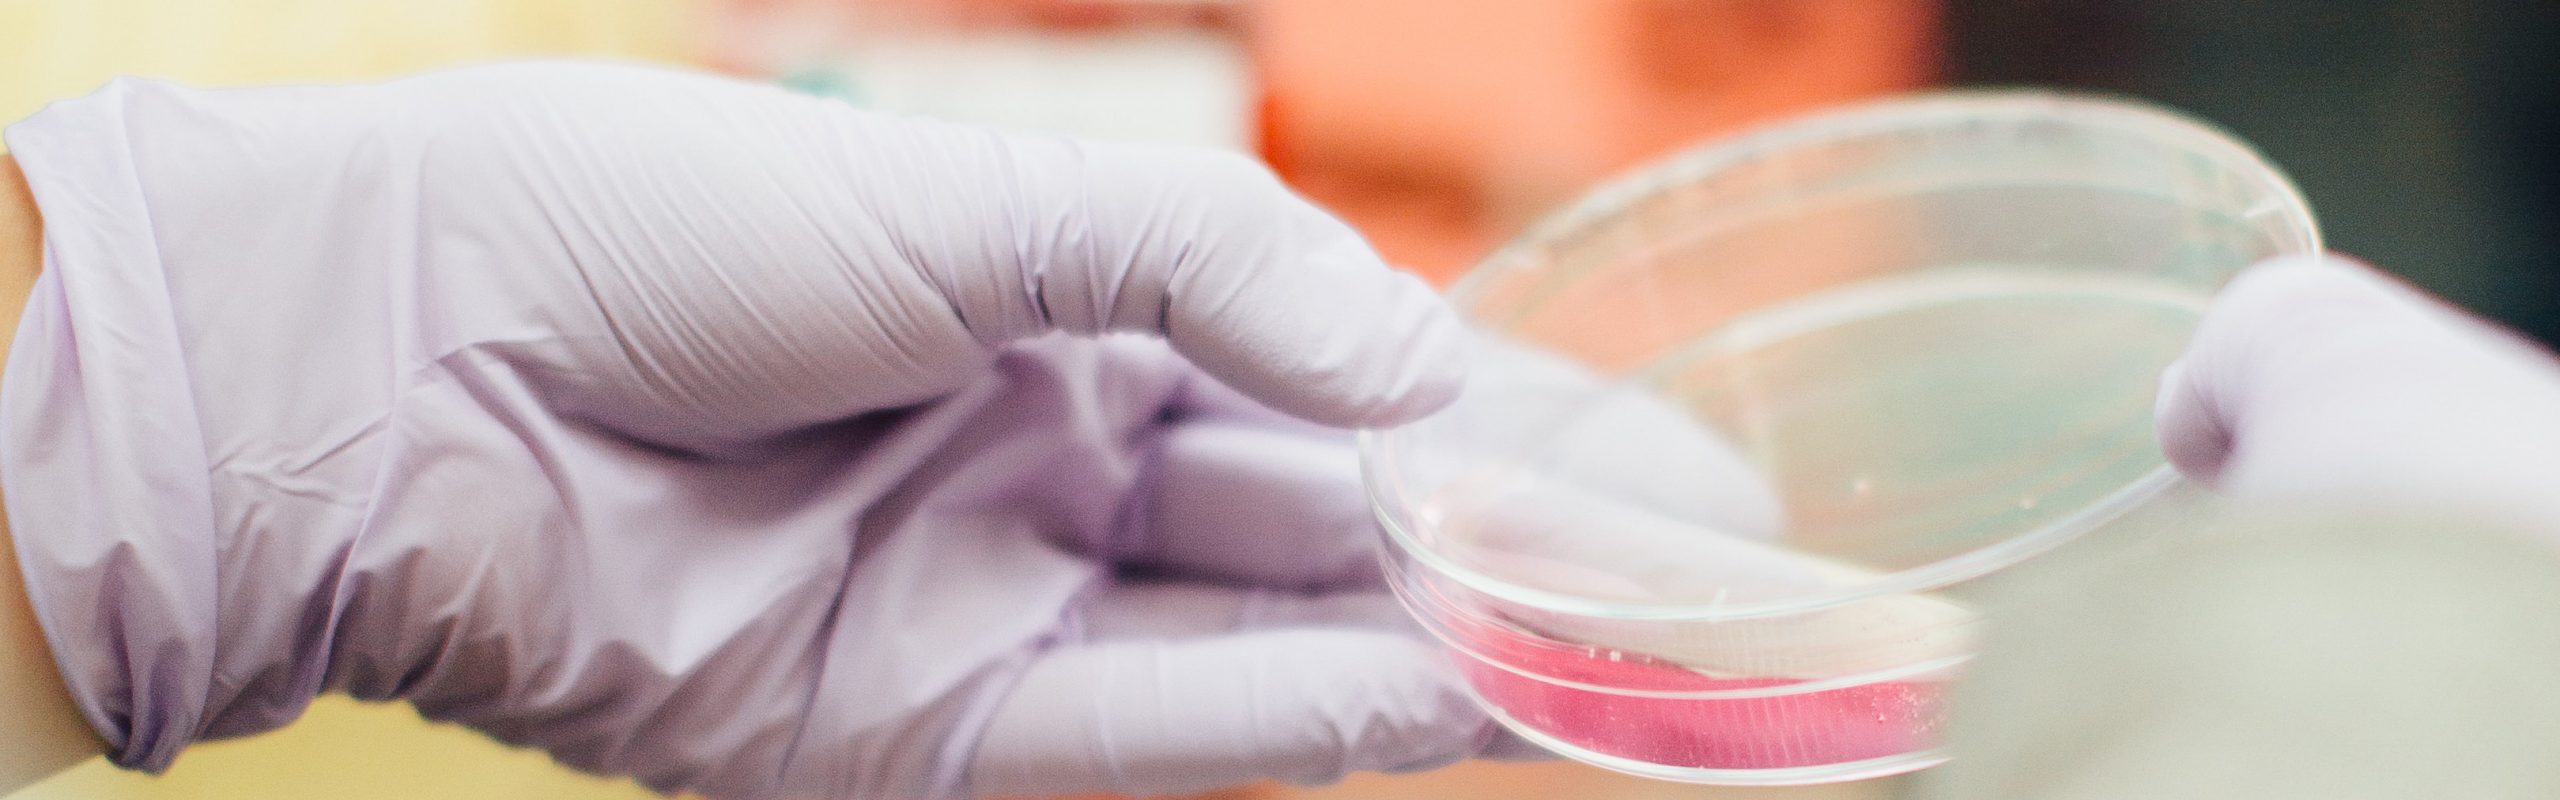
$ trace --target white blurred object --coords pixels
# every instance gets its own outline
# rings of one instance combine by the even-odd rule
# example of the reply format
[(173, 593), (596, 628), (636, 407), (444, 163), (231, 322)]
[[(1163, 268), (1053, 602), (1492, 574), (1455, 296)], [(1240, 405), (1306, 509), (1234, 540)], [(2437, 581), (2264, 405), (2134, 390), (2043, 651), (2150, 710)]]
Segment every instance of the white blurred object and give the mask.
[(2499, 800), (2560, 797), (2560, 763), (2549, 757), (2560, 736), (2560, 684), (2549, 677), (2560, 653), (2560, 557), (2531, 536), (2446, 515), (2415, 515), (2366, 509), (2250, 514), (2164, 539), (2134, 557), (2052, 566), (1988, 599), (1992, 631), (1957, 695), (1949, 721), (1950, 764), (1923, 775), (1908, 800), (2399, 800), (2406, 797)]
[(876, 109), (1000, 127), (1133, 142), (1206, 146), (1245, 151), (1253, 148), (1255, 95), (1248, 58), (1240, 42), (1216, 32), (1169, 27), (1067, 32), (999, 31), (913, 31), (865, 39), (819, 66), (790, 72), (785, 83)]

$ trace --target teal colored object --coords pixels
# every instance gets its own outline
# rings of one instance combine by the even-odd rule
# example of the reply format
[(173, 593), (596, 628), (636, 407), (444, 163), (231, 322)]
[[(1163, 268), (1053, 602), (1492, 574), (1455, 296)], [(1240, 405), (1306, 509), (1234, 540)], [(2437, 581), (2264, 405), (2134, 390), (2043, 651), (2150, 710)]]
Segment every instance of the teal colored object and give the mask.
[(816, 96), (838, 99), (856, 105), (869, 105), (869, 99), (860, 82), (847, 72), (842, 70), (817, 68), (785, 74), (775, 82), (785, 88)]

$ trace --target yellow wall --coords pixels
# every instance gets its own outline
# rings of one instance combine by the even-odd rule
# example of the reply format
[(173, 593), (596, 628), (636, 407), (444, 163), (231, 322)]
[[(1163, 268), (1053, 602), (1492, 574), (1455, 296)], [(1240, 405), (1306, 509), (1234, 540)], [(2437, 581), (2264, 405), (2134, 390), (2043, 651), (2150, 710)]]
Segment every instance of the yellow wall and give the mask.
[(245, 740), (201, 745), (188, 751), (169, 774), (157, 779), (118, 770), (100, 759), (12, 796), (6, 800), (313, 800), (349, 798), (372, 800), (641, 800), (659, 797), (636, 785), (586, 776), (559, 767), (537, 752), (507, 749), (463, 728), (425, 723), (403, 706), (366, 705), (335, 696), (321, 700), (304, 719), (277, 733)]
[[(376, 77), (451, 63), (517, 55), (575, 53), (686, 61), (698, 53), (704, 0), (0, 0), (0, 122), (24, 117), (50, 100), (83, 94), (115, 74), (142, 74), (208, 84), (332, 81)], [(459, 728), (427, 725), (403, 706), (371, 706), (326, 698), (304, 720), (274, 735), (192, 749), (166, 778), (149, 779), (94, 762), (6, 800), (301, 800), (305, 798), (365, 798), (369, 800), (629, 800), (656, 797), (634, 785), (591, 778), (553, 766), (540, 754), (508, 750)]]
[(701, 32), (704, 0), (0, 0), (0, 120), (15, 120), (39, 108), (47, 100), (83, 94), (115, 74), (143, 74), (213, 84), (341, 80), (380, 76), (457, 62), (515, 55), (554, 53), (603, 54), (684, 61), (702, 50), (687, 37)]

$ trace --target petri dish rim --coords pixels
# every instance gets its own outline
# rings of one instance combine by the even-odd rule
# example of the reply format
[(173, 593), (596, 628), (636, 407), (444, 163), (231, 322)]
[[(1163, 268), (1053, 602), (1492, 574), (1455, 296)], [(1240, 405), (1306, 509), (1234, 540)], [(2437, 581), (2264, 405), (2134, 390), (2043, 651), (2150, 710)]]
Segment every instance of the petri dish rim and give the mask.
[[(1533, 224), (1468, 271), (1447, 293), (1451, 304), (1463, 309), (1495, 280), (1535, 265), (1550, 247), (1684, 185), (1780, 151), (1901, 131), (1987, 123), (2061, 120), (2075, 127), (2116, 130), (2160, 146), (2212, 159), (2263, 199), (2240, 215), (2251, 222), (2276, 213), (2279, 253), (2317, 254), (2323, 245), (2306, 200), (2287, 176), (2255, 150), (2218, 126), (2155, 106), (2102, 95), (2009, 89), (1939, 92), (1780, 121), (1637, 167)], [(1413, 506), (1396, 476), (1402, 437), (1396, 429), (1370, 429), (1357, 435), (1363, 481), (1373, 513), (1391, 545), (1435, 572), (1507, 602), (1592, 618), (1663, 622), (1708, 622), (1793, 615), (1841, 606), (1876, 597), (1932, 591), (1993, 573), (2056, 547), (2123, 515), (2182, 480), (2165, 462), (2072, 513), (1999, 541), (1829, 592), (1751, 603), (1642, 603), (1596, 600), (1519, 585), (1478, 571), (1424, 545), (1391, 505)]]
[(1423, 629), (1454, 655), (1527, 679), (1554, 686), (1608, 696), (1670, 700), (1743, 700), (1787, 697), (1952, 672), (1971, 660), (1971, 655), (1957, 655), (1855, 673), (1772, 686), (1723, 689), (1639, 689), (1611, 686), (1540, 673), (1487, 654), (1466, 641), (1465, 637), (1450, 630), (1440, 617), (1454, 612), (1447, 606), (1416, 597), (1421, 590), (1407, 586), (1404, 579), (1389, 579), (1390, 591), (1409, 608), (1434, 608), (1433, 612), (1416, 615)]
[(1786, 151), (1888, 133), (2004, 122), (2067, 120), (2074, 127), (2117, 130), (2167, 149), (2183, 150), (2224, 164), (2229, 175), (2246, 179), (2254, 193), (2267, 199), (2242, 214), (2249, 221), (2271, 212), (2283, 215), (2283, 229), (2295, 235), (2292, 241), (2277, 243), (2283, 253), (2318, 253), (2323, 245), (2306, 200), (2287, 175), (2232, 133), (2209, 122), (2139, 101), (2094, 93), (2068, 93), (2029, 89), (1979, 89), (1928, 93), (1771, 122), (1634, 168), (1533, 223), (1470, 269), (1447, 293), (1453, 304), (1472, 297), (1506, 273), (1531, 267), (1552, 244), (1607, 222), (1648, 201), (1719, 172)]

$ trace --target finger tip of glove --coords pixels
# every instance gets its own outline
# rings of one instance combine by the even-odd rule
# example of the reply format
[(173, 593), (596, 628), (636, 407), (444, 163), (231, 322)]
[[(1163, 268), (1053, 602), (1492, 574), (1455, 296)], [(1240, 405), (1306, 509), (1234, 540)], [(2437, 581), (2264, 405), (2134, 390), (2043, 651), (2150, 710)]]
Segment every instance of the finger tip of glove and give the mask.
[(2190, 365), (2187, 359), (2181, 358), (2163, 369), (2155, 402), (2156, 435), (2165, 458), (2171, 465), (2192, 479), (2210, 482), (2218, 474), (2230, 446), (2228, 434), (2205, 403), (2203, 396), (2189, 378)]
[(1380, 427), (1412, 421), (1446, 406), (1457, 397), (1466, 374), (1464, 327), (1438, 293), (1414, 275), (1395, 269), (1353, 228), (1295, 194), (1258, 162), (1231, 157), (1187, 159), (1183, 195), (1203, 209), (1211, 235), (1191, 268), (1170, 279), (1162, 330), (1186, 356), (1236, 389), (1277, 410), (1315, 422), (1342, 427)]
[(1467, 374), (1463, 326), (1436, 294), (1411, 276), (1398, 273), (1366, 303), (1351, 298), (1330, 306), (1310, 305), (1273, 311), (1259, 326), (1232, 326), (1193, 337), (1177, 326), (1175, 341), (1198, 362), (1238, 390), (1278, 410), (1311, 421), (1341, 427), (1385, 427), (1413, 421), (1449, 405), (1459, 394)]
[[(1335, 731), (1352, 730), (1360, 733), (1333, 757), (1339, 759), (1305, 782), (1326, 783), (1357, 771), (1406, 772), (1437, 768), (1481, 753), (1494, 723), (1463, 688), (1437, 646), (1391, 634), (1371, 634), (1358, 661), (1333, 660), (1332, 674), (1310, 696), (1330, 693), (1321, 727)], [(1326, 670), (1310, 665), (1309, 674), (1322, 675)]]
[(1371, 426), (1399, 424), (1415, 420), (1448, 406), (1462, 390), (1468, 371), (1463, 324), (1437, 295), (1411, 276), (1399, 275), (1401, 297), (1396, 302), (1396, 321), (1382, 331), (1390, 345), (1370, 357), (1384, 362), (1374, 373), (1392, 378), (1373, 382), (1376, 388), (1354, 392), (1349, 424)]
[(2158, 440), (2167, 461), (2192, 479), (2211, 481), (2220, 471), (2232, 444), (2222, 398), (2241, 389), (2233, 379), (2246, 377), (2246, 364), (2261, 349), (2291, 341), (2322, 328), (2328, 315), (2318, 312), (2339, 300), (2364, 293), (2374, 271), (2346, 257), (2323, 253), (2297, 253), (2260, 260), (2237, 273), (2217, 294), (2184, 354), (2161, 370), (2154, 406)]
[(2316, 396), (2367, 383), (2390, 361), (2381, 355), (2413, 335), (2432, 335), (2423, 294), (2383, 271), (2351, 257), (2331, 252), (2283, 255), (2258, 262), (2234, 276), (2211, 303), (2184, 354), (2162, 371), (2155, 409), (2158, 438), (2168, 462), (2192, 478), (2215, 485), (2226, 483), (2233, 451), (2244, 432), (2258, 426), (2268, 405), (2283, 397)]
[[(1327, 785), (1359, 772), (1412, 772), (1444, 766), (1477, 755), (1484, 748), (1492, 721), (1464, 690), (1438, 647), (1402, 633), (1312, 629), (1268, 631), (1235, 639), (1236, 654), (1254, 658), (1269, 678), (1239, 696), (1256, 698), (1263, 711), (1251, 717), (1253, 732), (1238, 739), (1255, 743), (1241, 758), (1257, 766), (1249, 771), (1297, 785)], [(1194, 730), (1217, 729), (1217, 723), (1203, 723)]]
[[(1068, 649), (1045, 659), (1005, 702), (993, 733), (981, 743), (971, 770), (980, 789), (1063, 791), (1102, 789), (1138, 793), (1191, 792), (1271, 778), (1298, 785), (1328, 785), (1356, 772), (1422, 770), (1466, 759), (1484, 748), (1488, 719), (1464, 692), (1438, 648), (1407, 633), (1320, 627), (1277, 628), (1170, 641), (1106, 643)], [(1077, 730), (1106, 735), (1110, 749), (1057, 745)]]

